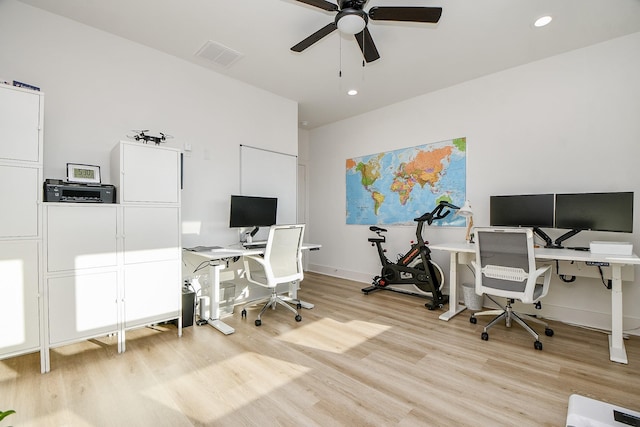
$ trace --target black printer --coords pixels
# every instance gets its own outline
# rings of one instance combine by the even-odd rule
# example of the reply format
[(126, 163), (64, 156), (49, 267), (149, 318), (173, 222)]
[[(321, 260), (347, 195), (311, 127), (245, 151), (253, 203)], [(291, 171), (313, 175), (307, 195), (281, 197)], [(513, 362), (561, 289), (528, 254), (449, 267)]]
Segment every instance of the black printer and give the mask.
[(116, 190), (113, 185), (105, 184), (72, 183), (56, 179), (46, 179), (44, 185), (44, 202), (64, 202), (87, 203), (116, 203)]

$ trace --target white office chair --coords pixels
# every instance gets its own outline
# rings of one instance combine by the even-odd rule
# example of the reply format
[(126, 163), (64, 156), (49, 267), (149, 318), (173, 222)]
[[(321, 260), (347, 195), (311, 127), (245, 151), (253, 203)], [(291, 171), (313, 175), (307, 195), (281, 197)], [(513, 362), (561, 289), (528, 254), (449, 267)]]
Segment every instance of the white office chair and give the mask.
[[(507, 299), (506, 306), (502, 309), (475, 313), (471, 315), (470, 322), (474, 324), (477, 322), (476, 315), (496, 315), (496, 317), (484, 327), (481, 338), (486, 341), (489, 337), (487, 330), (502, 319), (505, 319), (507, 328), (511, 326), (511, 320), (515, 321), (536, 338), (534, 344), (535, 349), (541, 350), (542, 346), (537, 333), (522, 319), (523, 315), (512, 311), (512, 305), (516, 300), (526, 303), (534, 304), (536, 309), (541, 308), (539, 300), (547, 294), (551, 277), (551, 265), (536, 268), (533, 239), (533, 230), (529, 228), (475, 228), (476, 242), (476, 259), (473, 263), (475, 270), (475, 290), (478, 295), (484, 294), (495, 303), (500, 306), (491, 296), (503, 297)], [(545, 333), (548, 337), (553, 335), (553, 330), (549, 328), (548, 324), (527, 313), (527, 320), (545, 325)], [(544, 279), (542, 284), (536, 282), (540, 278)]]
[[(261, 326), (261, 315), (270, 307), (274, 309), (278, 303), (294, 312), (296, 321), (300, 323), (302, 319), (297, 310), (276, 294), (276, 286), (283, 283), (298, 282), (303, 279), (301, 248), (303, 239), (305, 224), (295, 225), (271, 225), (263, 258), (259, 256), (244, 256), (244, 264), (246, 277), (249, 282), (271, 289), (271, 295), (266, 299), (250, 302), (242, 308), (241, 317), (246, 317), (246, 307), (266, 301), (255, 321), (255, 326)], [(296, 308), (301, 308), (299, 300)]]

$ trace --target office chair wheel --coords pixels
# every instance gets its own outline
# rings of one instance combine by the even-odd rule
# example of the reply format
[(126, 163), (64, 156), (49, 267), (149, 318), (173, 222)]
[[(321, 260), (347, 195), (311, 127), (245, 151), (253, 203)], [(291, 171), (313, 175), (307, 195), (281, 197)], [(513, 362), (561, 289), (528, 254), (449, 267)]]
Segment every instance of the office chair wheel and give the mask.
[(256, 324), (254, 325), (258, 327), (261, 326), (262, 323), (260, 319), (256, 319), (254, 323)]
[(554, 335), (554, 331), (550, 328), (545, 328), (545, 335), (550, 337)]
[(246, 308), (245, 310), (244, 308), (241, 312), (241, 318), (246, 318), (247, 314)]
[(489, 337), (488, 333), (487, 332), (483, 332), (481, 335), (481, 339), (485, 341), (488, 341)]
[(298, 302), (296, 306), (296, 307), (298, 310), (302, 309), (302, 306), (300, 302)]
[(541, 342), (539, 341), (535, 341), (534, 344), (534, 348), (537, 350), (542, 350), (543, 347)]
[(469, 323), (476, 324), (477, 322), (477, 318), (476, 318), (472, 315), (469, 320), (471, 322)]
[(303, 319), (302, 318), (299, 314), (295, 316), (295, 320), (298, 322), (299, 322)]

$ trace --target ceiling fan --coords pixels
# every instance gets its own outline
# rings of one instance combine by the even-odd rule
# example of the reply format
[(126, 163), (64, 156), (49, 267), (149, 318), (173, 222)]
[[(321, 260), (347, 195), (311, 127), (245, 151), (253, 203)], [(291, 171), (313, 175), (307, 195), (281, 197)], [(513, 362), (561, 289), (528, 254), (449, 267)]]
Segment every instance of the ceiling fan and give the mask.
[(338, 0), (338, 4), (323, 0), (295, 0), (331, 12), (336, 11), (335, 20), (309, 36), (291, 48), (292, 51), (301, 52), (337, 29), (343, 33), (354, 34), (367, 63), (374, 61), (380, 57), (367, 26), (369, 20), (437, 23), (441, 17), (442, 7), (371, 7), (367, 13), (363, 9), (368, 0)]

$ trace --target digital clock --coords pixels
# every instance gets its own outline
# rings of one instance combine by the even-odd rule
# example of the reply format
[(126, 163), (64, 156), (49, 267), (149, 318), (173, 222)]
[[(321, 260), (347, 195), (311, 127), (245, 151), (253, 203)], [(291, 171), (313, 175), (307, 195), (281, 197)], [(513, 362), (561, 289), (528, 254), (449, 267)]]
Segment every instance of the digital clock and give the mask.
[(97, 184), (101, 183), (100, 171), (100, 167), (95, 165), (77, 164), (71, 163), (67, 163), (67, 181), (74, 183), (95, 183)]

